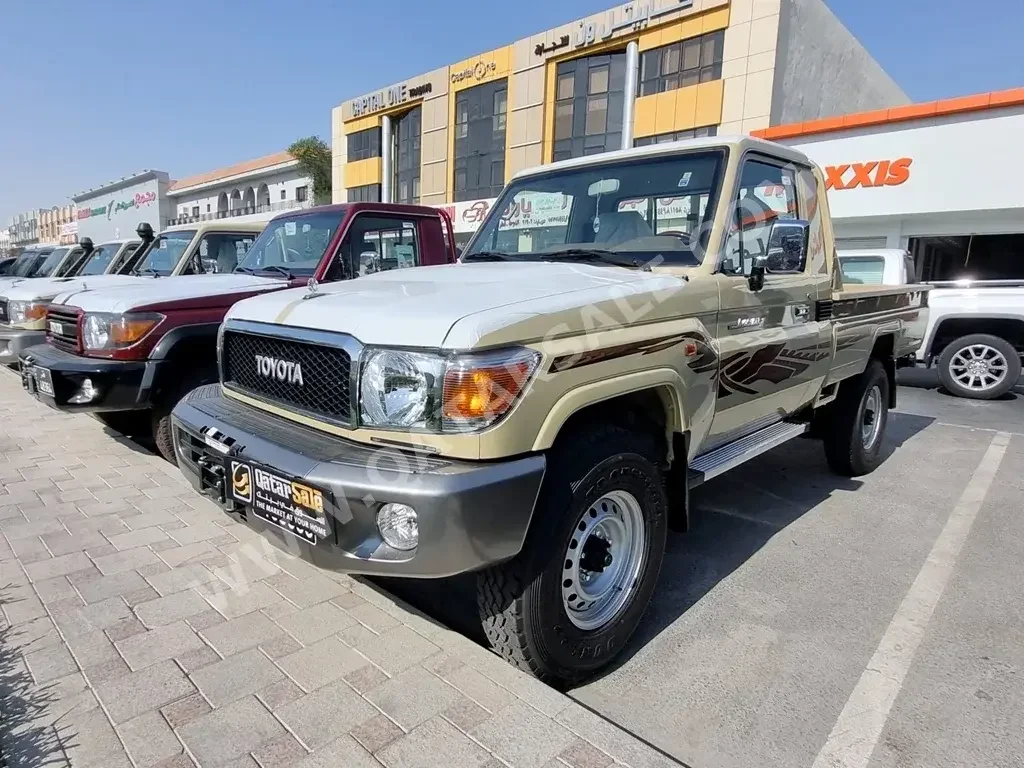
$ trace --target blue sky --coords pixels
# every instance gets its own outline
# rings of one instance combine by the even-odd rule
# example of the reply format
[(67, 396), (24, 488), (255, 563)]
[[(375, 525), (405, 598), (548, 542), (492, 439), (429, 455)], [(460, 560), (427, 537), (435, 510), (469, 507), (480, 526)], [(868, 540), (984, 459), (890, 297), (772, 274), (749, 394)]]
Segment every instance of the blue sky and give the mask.
[[(20, 210), (66, 203), (71, 194), (143, 168), (167, 170), (174, 179), (278, 151), (300, 136), (316, 133), (329, 142), (331, 108), (347, 98), (614, 5), (614, 0), (516, 0), (512, 3), (431, 3), (420, 0), (381, 0), (356, 6), (347, 0), (177, 0), (173, 2), (94, 0), (4, 0), (0, 10), (0, 227)], [(1024, 1), (1010, 0), (827, 0), (829, 6), (916, 102), (1024, 85), (1024, 58), (1020, 33), (1024, 26)]]

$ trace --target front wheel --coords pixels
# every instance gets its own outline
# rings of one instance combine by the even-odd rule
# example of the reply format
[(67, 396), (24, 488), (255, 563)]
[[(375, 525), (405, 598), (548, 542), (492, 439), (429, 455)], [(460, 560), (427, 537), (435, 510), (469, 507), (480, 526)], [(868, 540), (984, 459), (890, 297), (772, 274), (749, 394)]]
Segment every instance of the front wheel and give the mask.
[(888, 418), (890, 394), (890, 382), (882, 362), (877, 359), (871, 359), (865, 371), (859, 375), (842, 382), (838, 397), (829, 407), (828, 417), (822, 427), (826, 457), (830, 468), (838, 474), (850, 477), (871, 473), (882, 461), (881, 451)]
[(947, 391), (962, 398), (989, 400), (1000, 397), (1010, 391), (1021, 376), (1021, 363), (1020, 356), (1011, 344), (1002, 338), (986, 334), (972, 334), (958, 339), (947, 345), (939, 358), (938, 371), (941, 382)]
[(162, 458), (177, 466), (177, 458), (174, 446), (171, 417), (174, 406), (191, 391), (201, 386), (217, 381), (217, 374), (215, 370), (209, 370), (187, 377), (175, 388), (169, 391), (153, 409), (151, 413), (151, 419), (152, 433), (156, 449)]
[(524, 549), (515, 559), (478, 575), (478, 603), (484, 630), (493, 648), (513, 664), (543, 680), (563, 685), (576, 683), (611, 662), (620, 653), (638, 625), (650, 601), (663, 558), (667, 531), (667, 503), (655, 439), (611, 425), (592, 428), (558, 444), (549, 457), (549, 464)]

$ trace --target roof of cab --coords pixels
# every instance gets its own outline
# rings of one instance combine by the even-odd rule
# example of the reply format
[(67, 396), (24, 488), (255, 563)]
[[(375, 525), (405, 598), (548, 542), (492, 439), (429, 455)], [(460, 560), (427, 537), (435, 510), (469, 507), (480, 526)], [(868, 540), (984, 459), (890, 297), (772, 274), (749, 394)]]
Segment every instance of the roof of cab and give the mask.
[(265, 229), (267, 222), (234, 222), (230, 219), (222, 219), (189, 224), (171, 225), (160, 231), (162, 233), (179, 231), (218, 232), (250, 232), (259, 233)]
[(662, 156), (694, 151), (728, 147), (740, 151), (757, 150), (786, 159), (792, 162), (804, 165), (814, 165), (805, 154), (785, 145), (754, 138), (747, 135), (719, 135), (721, 136), (697, 138), (614, 151), (564, 160), (523, 170), (514, 175), (513, 179), (545, 174), (558, 171), (596, 166), (627, 160)]

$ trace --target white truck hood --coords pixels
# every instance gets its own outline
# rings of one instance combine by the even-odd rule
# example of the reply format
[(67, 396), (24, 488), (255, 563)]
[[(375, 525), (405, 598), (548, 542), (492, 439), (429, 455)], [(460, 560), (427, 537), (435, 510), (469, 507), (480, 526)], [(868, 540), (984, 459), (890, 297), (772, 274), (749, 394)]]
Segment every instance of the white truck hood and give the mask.
[(95, 290), (115, 287), (149, 280), (153, 278), (129, 275), (96, 275), (85, 277), (49, 278), (24, 281), (9, 288), (3, 295), (10, 300), (35, 301), (40, 300), (44, 301), (53, 299), (57, 296), (86, 289)]
[(285, 284), (283, 279), (262, 277), (240, 273), (219, 275), (193, 275), (155, 278), (137, 277), (135, 283), (110, 287), (101, 286), (97, 277), (95, 287), (92, 281), (87, 279), (87, 289), (63, 293), (57, 296), (53, 303), (77, 307), (89, 312), (122, 313), (153, 304), (187, 300), (246, 291), (279, 289)]
[(685, 281), (675, 276), (604, 265), (502, 262), (443, 265), (388, 271), (320, 287), (320, 295), (313, 298), (306, 287), (250, 298), (233, 305), (226, 318), (348, 333), (366, 344), (395, 345), (468, 349), (495, 332), (531, 318), (556, 313), (624, 296), (683, 288)]

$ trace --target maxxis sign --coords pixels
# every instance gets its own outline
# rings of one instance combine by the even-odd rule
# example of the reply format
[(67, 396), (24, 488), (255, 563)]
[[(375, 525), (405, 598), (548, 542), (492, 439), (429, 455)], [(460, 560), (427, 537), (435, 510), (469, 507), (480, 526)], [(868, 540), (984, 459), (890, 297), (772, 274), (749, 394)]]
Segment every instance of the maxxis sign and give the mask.
[(908, 157), (892, 160), (885, 160), (851, 163), (825, 167), (826, 190), (846, 190), (859, 188), (894, 187), (906, 183), (910, 178), (913, 159)]

